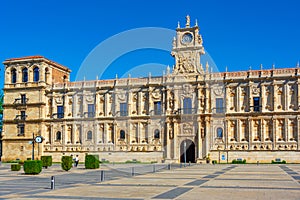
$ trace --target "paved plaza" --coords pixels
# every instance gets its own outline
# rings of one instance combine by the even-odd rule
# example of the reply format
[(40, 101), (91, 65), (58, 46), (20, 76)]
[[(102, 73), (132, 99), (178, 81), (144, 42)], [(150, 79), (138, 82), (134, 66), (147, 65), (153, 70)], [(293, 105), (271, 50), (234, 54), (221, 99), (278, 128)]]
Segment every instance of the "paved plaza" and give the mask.
[[(10, 171), (10, 164), (2, 164), (0, 167), (0, 199), (109, 199), (113, 200), (118, 199), (198, 199), (284, 199), (300, 199), (300, 165), (256, 165), (252, 164), (242, 165), (194, 165), (183, 167), (176, 165), (172, 165), (170, 169), (167, 164), (153, 164), (149, 165), (135, 164), (121, 164), (101, 166), (101, 169), (93, 170), (86, 170), (82, 164), (77, 168), (73, 168), (68, 172), (62, 171), (59, 165), (55, 165), (47, 169), (43, 169), (42, 173), (38, 175), (24, 175), (22, 170), (18, 172)], [(50, 177), (55, 176), (55, 189), (51, 190)], [(104, 170), (104, 181), (101, 182), (101, 170)]]

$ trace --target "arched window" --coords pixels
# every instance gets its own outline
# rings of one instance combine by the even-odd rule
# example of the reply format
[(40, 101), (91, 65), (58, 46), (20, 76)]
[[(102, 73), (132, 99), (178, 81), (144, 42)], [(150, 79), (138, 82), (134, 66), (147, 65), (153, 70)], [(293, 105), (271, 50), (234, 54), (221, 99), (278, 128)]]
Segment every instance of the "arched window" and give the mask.
[(39, 80), (39, 68), (37, 67), (36, 66), (33, 70), (33, 80), (34, 82), (38, 82)]
[(28, 69), (27, 68), (23, 68), (22, 71), (22, 82), (28, 82)]
[(122, 130), (120, 132), (120, 139), (125, 139), (125, 132), (126, 131)]
[(16, 69), (12, 69), (11, 72), (11, 83), (16, 83), (17, 79), (17, 76)]
[(223, 129), (219, 127), (218, 129), (217, 127), (217, 136), (218, 138), (222, 138), (223, 136)]
[(88, 131), (87, 134), (87, 140), (92, 140), (92, 131)]
[(154, 132), (154, 137), (155, 139), (159, 139), (160, 137), (160, 132), (157, 128)]
[(59, 130), (56, 134), (56, 140), (61, 140), (61, 132)]

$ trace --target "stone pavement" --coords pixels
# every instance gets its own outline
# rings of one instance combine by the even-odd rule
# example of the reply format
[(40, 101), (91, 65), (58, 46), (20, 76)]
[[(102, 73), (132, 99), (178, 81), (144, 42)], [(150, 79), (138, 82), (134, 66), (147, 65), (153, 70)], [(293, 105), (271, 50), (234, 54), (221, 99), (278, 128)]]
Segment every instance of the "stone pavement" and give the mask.
[[(194, 165), (183, 168), (173, 165), (170, 171), (167, 165), (162, 164), (148, 165), (127, 165), (123, 164), (102, 166), (100, 170), (85, 170), (82, 165), (77, 168), (73, 168), (68, 173), (61, 170), (59, 165), (55, 165), (48, 169), (44, 169), (40, 175), (23, 175), (23, 171), (17, 172), (9, 171), (10, 164), (3, 164), (0, 168), (0, 199), (108, 199), (112, 200), (121, 199), (152, 199), (156, 200), (163, 199), (249, 199), (300, 199), (300, 165), (244, 165)], [(50, 180), (51, 176), (55, 176), (55, 190), (50, 190)], [(100, 171), (103, 170), (105, 175), (105, 181), (100, 182)]]

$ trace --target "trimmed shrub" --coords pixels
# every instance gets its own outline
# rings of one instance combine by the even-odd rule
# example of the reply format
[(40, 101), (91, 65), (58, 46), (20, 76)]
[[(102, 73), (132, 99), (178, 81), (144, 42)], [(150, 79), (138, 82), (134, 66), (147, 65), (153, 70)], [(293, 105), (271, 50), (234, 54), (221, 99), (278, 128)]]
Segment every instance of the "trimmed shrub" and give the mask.
[(72, 156), (62, 156), (61, 161), (61, 166), (63, 170), (68, 171), (72, 168), (72, 162), (73, 164)]
[(21, 165), (19, 164), (12, 164), (11, 167), (11, 171), (20, 171), (21, 167)]
[(129, 164), (134, 163), (140, 163), (142, 162), (134, 159), (132, 160), (127, 160), (125, 163)]
[(46, 169), (51, 166), (52, 166), (52, 156), (41, 156), (41, 160), (43, 164), (42, 166), (46, 168)]
[(276, 161), (272, 160), (271, 163), (274, 164), (286, 164), (286, 161), (284, 160), (280, 161)]
[(40, 160), (27, 160), (29, 161), (24, 161), (24, 165), (23, 167), (25, 174), (39, 174), (42, 170), (42, 161)]
[(212, 164), (217, 164), (217, 160), (212, 160)]
[(99, 156), (97, 155), (86, 155), (85, 158), (85, 168), (88, 169), (95, 169), (99, 168)]
[(238, 160), (234, 159), (233, 161), (232, 159), (232, 164), (246, 164), (246, 160), (245, 159), (243, 160)]

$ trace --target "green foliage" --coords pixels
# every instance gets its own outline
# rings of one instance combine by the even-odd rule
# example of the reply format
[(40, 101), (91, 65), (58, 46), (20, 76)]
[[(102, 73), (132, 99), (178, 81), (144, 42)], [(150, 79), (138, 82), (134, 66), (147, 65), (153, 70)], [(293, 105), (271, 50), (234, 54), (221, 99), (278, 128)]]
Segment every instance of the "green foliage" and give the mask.
[(61, 166), (63, 170), (68, 171), (72, 168), (72, 165), (73, 161), (71, 156), (62, 156), (61, 161)]
[(102, 164), (107, 164), (111, 162), (108, 160), (100, 160), (102, 161), (98, 161)]
[(86, 155), (85, 158), (85, 168), (88, 169), (95, 169), (99, 168), (99, 156), (97, 155)]
[(20, 171), (21, 167), (21, 165), (19, 164), (12, 164), (11, 167), (11, 171)]
[(40, 160), (29, 160), (31, 161), (27, 160), (29, 161), (24, 161), (24, 167), (23, 167), (25, 174), (39, 174), (42, 170), (42, 161)]
[(47, 168), (51, 166), (52, 166), (52, 156), (41, 156), (42, 164), (43, 162), (43, 167)]
[(212, 164), (217, 164), (217, 160), (212, 160)]
[(284, 160), (280, 161), (276, 161), (272, 160), (271, 163), (274, 164), (286, 164), (286, 161)]
[(233, 161), (232, 159), (232, 164), (246, 164), (246, 160), (245, 159), (243, 160), (238, 160), (234, 159)]
[(134, 159), (132, 160), (128, 160), (124, 163), (140, 163), (142, 162)]

